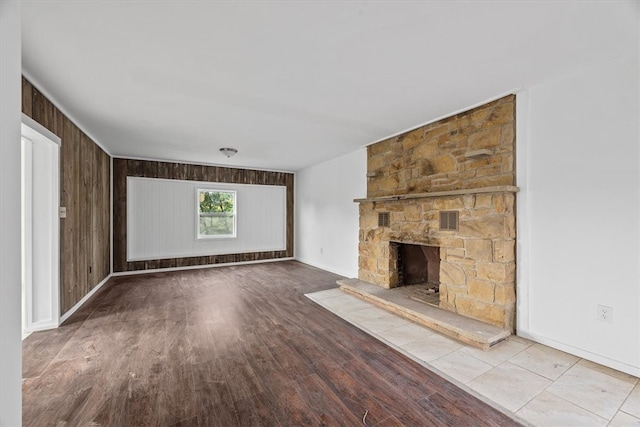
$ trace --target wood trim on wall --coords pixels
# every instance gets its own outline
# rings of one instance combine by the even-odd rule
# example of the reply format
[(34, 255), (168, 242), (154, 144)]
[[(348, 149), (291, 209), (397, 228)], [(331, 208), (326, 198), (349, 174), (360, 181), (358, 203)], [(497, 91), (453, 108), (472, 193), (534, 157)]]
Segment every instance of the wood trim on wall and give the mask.
[[(217, 264), (276, 259), (293, 257), (294, 249), (293, 223), (294, 191), (294, 177), (293, 173), (254, 170), (179, 163), (113, 158), (113, 272), (120, 272)], [(126, 180), (128, 176), (139, 177), (241, 184), (272, 185), (287, 186), (287, 199), (286, 250), (280, 251), (241, 253), (127, 262), (126, 250), (127, 246), (127, 220), (126, 215), (127, 205)]]
[(27, 80), (23, 76), (22, 83), (22, 112), (61, 138), (60, 163), (60, 206), (67, 208), (67, 217), (60, 220), (60, 307), (63, 314), (73, 307), (110, 274), (110, 156), (85, 134), (47, 98)]

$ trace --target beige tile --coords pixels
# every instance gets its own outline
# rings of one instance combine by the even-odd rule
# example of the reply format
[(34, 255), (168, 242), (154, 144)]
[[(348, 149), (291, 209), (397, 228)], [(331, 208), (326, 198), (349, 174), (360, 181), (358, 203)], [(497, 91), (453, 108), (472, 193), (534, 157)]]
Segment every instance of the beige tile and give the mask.
[(355, 310), (363, 308), (371, 307), (372, 305), (356, 297), (349, 295), (344, 295), (323, 299), (316, 302), (329, 310), (341, 312)]
[[(581, 360), (551, 385), (550, 379), (556, 378), (578, 358), (519, 337), (512, 337), (487, 351), (464, 346), (456, 341), (394, 315), (356, 297), (346, 294), (337, 288), (306, 295), (313, 301), (359, 325), (417, 358), (429, 363), (435, 368), (454, 379), (466, 384), (480, 394), (511, 411), (517, 411), (520, 418), (535, 425), (555, 425), (572, 426), (603, 425), (614, 416), (610, 426), (638, 426), (640, 422), (640, 392), (637, 387), (630, 395), (631, 388), (639, 382), (637, 378), (585, 360)], [(616, 411), (622, 404), (622, 411)]]
[(411, 323), (411, 324), (393, 328), (379, 332), (378, 335), (392, 344), (402, 347), (410, 342), (423, 339), (435, 333), (428, 328), (417, 325), (418, 324)]
[(511, 363), (505, 362), (466, 384), (471, 388), (482, 395), (511, 411), (515, 412), (545, 389), (551, 384), (550, 380)]
[(340, 288), (335, 288), (327, 290), (304, 294), (309, 298), (315, 301), (319, 301), (328, 298), (336, 297), (340, 296), (345, 295), (344, 291), (340, 290)]
[(513, 335), (509, 337), (508, 340), (517, 342), (525, 345), (528, 346), (535, 344), (536, 343), (530, 340), (519, 336)]
[(430, 362), (432, 366), (456, 380), (465, 384), (493, 368), (494, 367), (460, 350), (457, 350)]
[(610, 376), (576, 363), (546, 390), (551, 393), (609, 420), (613, 417), (634, 386), (625, 381)]
[(638, 384), (627, 398), (621, 408), (621, 410), (635, 417), (640, 418), (640, 384)]
[(359, 325), (363, 327), (369, 331), (373, 333), (377, 333), (402, 326), (406, 326), (414, 324), (414, 323), (400, 317), (391, 314), (387, 314), (387, 315), (364, 321), (360, 322)]
[(549, 347), (541, 344), (536, 344), (529, 347), (508, 360), (512, 363), (522, 367), (552, 380), (556, 380), (560, 376), (580, 359), (577, 357)]
[(583, 366), (606, 374), (614, 377), (628, 382), (634, 385), (638, 383), (639, 381), (637, 377), (630, 375), (608, 367), (599, 364), (594, 362), (583, 359), (581, 359), (578, 363)]
[(382, 317), (389, 313), (384, 310), (375, 306), (370, 306), (368, 307), (354, 310), (344, 311), (343, 314), (344, 318), (352, 322), (358, 323), (364, 321), (377, 318)]
[(409, 353), (413, 356), (425, 362), (430, 362), (443, 356), (458, 350), (462, 348), (464, 345), (450, 338), (441, 335), (436, 332), (431, 335), (408, 343), (402, 346), (403, 350)]
[(486, 363), (496, 366), (506, 361), (517, 354), (526, 349), (530, 345), (510, 339), (504, 341), (497, 344), (493, 347), (485, 351), (471, 347), (464, 347), (463, 351), (481, 360)]
[(619, 411), (614, 417), (611, 421), (608, 426), (611, 427), (640, 427), (640, 418), (637, 418), (623, 412)]
[(515, 414), (522, 419), (536, 426), (606, 426), (608, 421), (578, 406), (564, 400), (550, 393), (543, 391)]

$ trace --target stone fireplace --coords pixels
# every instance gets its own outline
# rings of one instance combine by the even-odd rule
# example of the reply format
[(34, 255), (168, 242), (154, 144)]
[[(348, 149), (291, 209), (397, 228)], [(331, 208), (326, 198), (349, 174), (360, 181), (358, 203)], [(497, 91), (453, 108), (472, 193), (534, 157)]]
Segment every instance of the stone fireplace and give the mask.
[(360, 209), (359, 279), (387, 288), (421, 282), (440, 285), (439, 307), (510, 330), (514, 328), (515, 296), (515, 185), (514, 160), (515, 138), (515, 96), (508, 96), (495, 101), (368, 147), (367, 198), (358, 200)]

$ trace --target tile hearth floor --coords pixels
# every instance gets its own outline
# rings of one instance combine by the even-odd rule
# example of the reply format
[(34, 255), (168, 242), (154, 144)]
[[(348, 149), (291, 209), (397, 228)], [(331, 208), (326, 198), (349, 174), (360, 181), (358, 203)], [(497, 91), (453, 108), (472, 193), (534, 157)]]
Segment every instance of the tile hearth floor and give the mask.
[(486, 351), (467, 346), (443, 335), (395, 315), (336, 288), (305, 295), (310, 299), (359, 328), (396, 349), (496, 407), (514, 415), (517, 419), (534, 426), (640, 426), (640, 384), (637, 378), (525, 339), (513, 336)]

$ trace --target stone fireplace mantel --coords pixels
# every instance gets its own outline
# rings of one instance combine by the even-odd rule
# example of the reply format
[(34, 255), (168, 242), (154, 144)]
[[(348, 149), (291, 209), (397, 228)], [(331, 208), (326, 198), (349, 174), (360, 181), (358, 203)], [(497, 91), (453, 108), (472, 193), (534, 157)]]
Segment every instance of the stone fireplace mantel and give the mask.
[(493, 187), (486, 187), (466, 189), (445, 191), (410, 194), (402, 194), (390, 196), (386, 196), (367, 198), (354, 199), (354, 202), (358, 203), (371, 202), (382, 202), (398, 200), (420, 199), (427, 198), (433, 198), (454, 196), (472, 194), (495, 193), (503, 192), (504, 193), (518, 193), (518, 187), (514, 186), (495, 186)]

